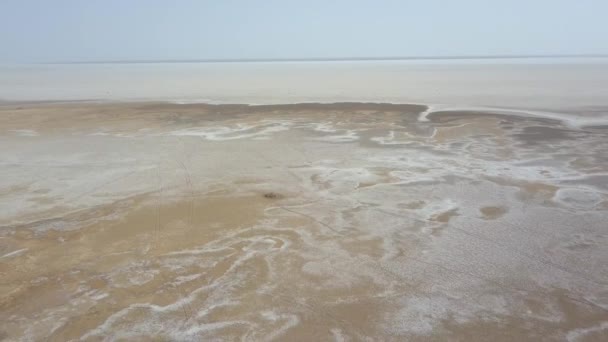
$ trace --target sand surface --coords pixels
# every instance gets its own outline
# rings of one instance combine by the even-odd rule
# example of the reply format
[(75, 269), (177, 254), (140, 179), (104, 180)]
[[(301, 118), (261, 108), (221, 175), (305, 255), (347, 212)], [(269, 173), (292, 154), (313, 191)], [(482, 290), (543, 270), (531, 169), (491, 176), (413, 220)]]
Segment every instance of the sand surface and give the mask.
[(0, 105), (0, 339), (34, 341), (210, 341), (214, 340), (355, 341), (451, 340), (458, 341), (607, 341), (608, 337), (608, 132), (607, 126), (572, 127), (556, 119), (506, 115), (502, 113), (458, 111), (430, 113), (425, 106), (357, 103), (273, 105), (260, 106), (148, 103), (69, 103)]

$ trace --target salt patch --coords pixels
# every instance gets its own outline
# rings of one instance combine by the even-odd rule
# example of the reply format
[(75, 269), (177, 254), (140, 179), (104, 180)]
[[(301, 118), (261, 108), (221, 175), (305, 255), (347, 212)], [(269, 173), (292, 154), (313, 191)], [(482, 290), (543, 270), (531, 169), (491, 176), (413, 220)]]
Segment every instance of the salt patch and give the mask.
[(29, 136), (27, 137), (39, 136), (39, 134), (37, 131), (29, 129), (16, 129), (10, 131), (13, 132), (20, 136)]
[(19, 255), (24, 252), (28, 250), (28, 248), (24, 248), (24, 249), (17, 250), (12, 252), (10, 252), (1, 256), (0, 255), (0, 259), (5, 258), (13, 257)]
[(557, 191), (555, 196), (555, 200), (560, 203), (566, 206), (578, 209), (592, 209), (602, 201), (602, 196), (596, 192), (589, 190), (585, 189), (567, 188), (562, 188)]

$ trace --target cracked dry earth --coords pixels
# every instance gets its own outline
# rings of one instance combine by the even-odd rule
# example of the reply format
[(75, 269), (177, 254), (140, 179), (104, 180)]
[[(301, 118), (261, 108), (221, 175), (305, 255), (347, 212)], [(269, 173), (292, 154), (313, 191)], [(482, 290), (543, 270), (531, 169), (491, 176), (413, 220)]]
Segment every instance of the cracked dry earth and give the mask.
[(37, 104), (0, 107), (0, 338), (9, 341), (151, 341), (275, 340), (296, 341), (400, 341), (404, 340), (505, 341), (542, 340), (607, 341), (608, 335), (608, 127), (571, 127), (557, 120), (483, 112), (450, 111), (427, 113), (425, 106), (353, 103), (277, 105), (261, 106), (145, 103), (131, 104)]

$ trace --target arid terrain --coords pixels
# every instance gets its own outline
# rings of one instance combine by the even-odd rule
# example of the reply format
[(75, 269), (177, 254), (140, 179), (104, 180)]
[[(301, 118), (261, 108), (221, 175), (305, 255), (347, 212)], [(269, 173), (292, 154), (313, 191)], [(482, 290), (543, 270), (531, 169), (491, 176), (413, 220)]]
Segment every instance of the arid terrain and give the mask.
[(353, 341), (512, 341), (537, 340), (608, 341), (608, 126), (575, 124), (554, 118), (484, 111), (433, 111), (422, 105), (355, 103), (272, 105), (268, 106), (149, 103), (72, 103), (3, 103), (0, 108), (0, 340), (13, 341), (212, 341), (216, 340)]

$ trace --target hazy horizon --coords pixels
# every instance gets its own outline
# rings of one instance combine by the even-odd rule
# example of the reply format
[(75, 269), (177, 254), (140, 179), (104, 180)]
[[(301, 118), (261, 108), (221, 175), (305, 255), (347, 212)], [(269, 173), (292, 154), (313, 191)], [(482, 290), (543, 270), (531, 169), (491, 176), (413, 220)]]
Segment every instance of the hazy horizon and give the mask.
[(418, 2), (410, 1), (337, 1), (329, 3), (317, 0), (304, 3), (269, 1), (254, 3), (239, 0), (220, 2), (183, 0), (171, 2), (162, 0), (86, 2), (65, 0), (51, 2), (30, 0), (22, 1), (7, 0), (0, 4), (0, 63), (29, 63), (152, 60), (343, 59), (397, 57), (419, 58), (423, 57), (531, 55), (608, 55), (608, 44), (604, 38), (608, 33), (608, 25), (603, 19), (608, 3), (597, 0), (575, 2), (542, 0), (531, 3), (520, 0), (503, 3), (469, 0), (452, 3), (437, 1)]
[(315, 57), (301, 58), (296, 57), (276, 58), (203, 58), (181, 59), (135, 59), (113, 60), (96, 60), (74, 61), (56, 61), (29, 63), (24, 64), (128, 64), (151, 63), (230, 63), (234, 62), (238, 63), (259, 62), (353, 62), (362, 61), (416, 61), (435, 60), (439, 61), (460, 60), (507, 60), (556, 59), (603, 59), (608, 58), (608, 54), (562, 54), (542, 55), (451, 55), (429, 56), (380, 56), (376, 57), (362, 56)]

